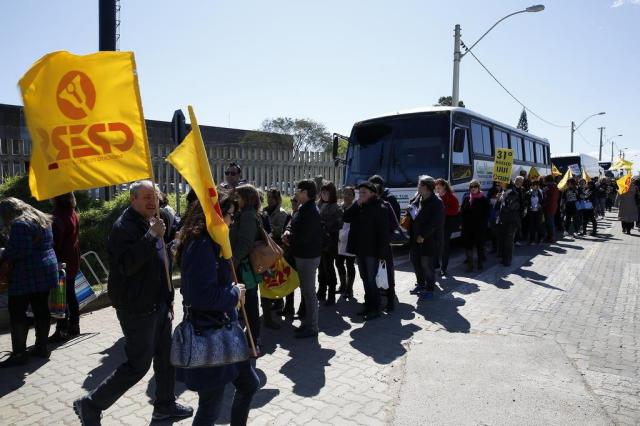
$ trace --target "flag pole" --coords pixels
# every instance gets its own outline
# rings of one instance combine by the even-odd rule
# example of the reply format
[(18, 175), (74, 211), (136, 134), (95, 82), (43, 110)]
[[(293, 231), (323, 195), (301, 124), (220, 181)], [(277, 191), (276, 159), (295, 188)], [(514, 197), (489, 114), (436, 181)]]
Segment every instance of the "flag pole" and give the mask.
[[(244, 304), (243, 302), (241, 305), (241, 310), (245, 324), (249, 337), (250, 344), (254, 358), (257, 358), (257, 352), (253, 338), (249, 322), (247, 316)], [(231, 270), (233, 280), (237, 284), (239, 283), (233, 263), (232, 259), (228, 259)]]

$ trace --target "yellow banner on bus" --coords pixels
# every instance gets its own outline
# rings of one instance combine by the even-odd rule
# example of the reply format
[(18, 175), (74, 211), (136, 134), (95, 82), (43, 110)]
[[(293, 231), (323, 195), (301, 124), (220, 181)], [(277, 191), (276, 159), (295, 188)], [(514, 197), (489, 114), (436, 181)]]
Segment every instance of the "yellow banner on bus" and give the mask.
[(511, 179), (513, 163), (513, 150), (506, 148), (496, 148), (496, 154), (494, 159), (493, 180), (496, 181), (507, 184), (510, 183)]

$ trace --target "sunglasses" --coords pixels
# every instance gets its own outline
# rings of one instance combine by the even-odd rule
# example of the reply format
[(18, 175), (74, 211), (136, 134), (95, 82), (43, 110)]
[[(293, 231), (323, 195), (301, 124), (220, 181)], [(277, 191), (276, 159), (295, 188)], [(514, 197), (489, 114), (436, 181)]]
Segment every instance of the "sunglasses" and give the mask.
[(225, 171), (225, 175), (228, 176), (235, 176), (239, 173), (230, 171)]

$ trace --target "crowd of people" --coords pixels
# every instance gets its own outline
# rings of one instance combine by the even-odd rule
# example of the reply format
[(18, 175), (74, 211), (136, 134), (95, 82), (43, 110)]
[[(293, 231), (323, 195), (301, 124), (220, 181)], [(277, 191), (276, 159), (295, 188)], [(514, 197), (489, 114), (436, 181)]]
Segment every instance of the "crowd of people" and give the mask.
[[(189, 418), (195, 410), (177, 403), (174, 391), (176, 378), (200, 396), (194, 419), (195, 425), (211, 425), (219, 418), (226, 384), (233, 383), (235, 391), (230, 424), (246, 424), (252, 399), (260, 384), (251, 360), (221, 366), (190, 369), (174, 368), (170, 361), (172, 322), (175, 313), (172, 268), (180, 268), (184, 314), (202, 329), (239, 319), (239, 308), (246, 310), (247, 337), (256, 348), (255, 357), (261, 356), (262, 327), (279, 329), (284, 321), (300, 320), (293, 333), (299, 340), (318, 337), (320, 305), (330, 310), (340, 300), (353, 303), (356, 266), (363, 284), (364, 300), (358, 315), (368, 322), (394, 310), (396, 301), (392, 243), (408, 243), (416, 280), (412, 293), (425, 300), (435, 299), (436, 282), (448, 279), (452, 237), (460, 233), (467, 273), (485, 268), (487, 243), (505, 266), (511, 265), (515, 245), (552, 243), (567, 236), (597, 235), (598, 223), (617, 201), (623, 231), (629, 234), (635, 225), (640, 226), (638, 180), (619, 197), (614, 179), (569, 179), (560, 191), (557, 177), (528, 179), (525, 173), (506, 185), (496, 182), (484, 193), (479, 181), (472, 180), (460, 202), (446, 179), (421, 176), (415, 194), (404, 211), (378, 174), (356, 185), (338, 189), (333, 182), (308, 180), (297, 182), (290, 212), (283, 208), (283, 196), (277, 188), (264, 192), (242, 180), (242, 169), (237, 163), (230, 163), (219, 189), (220, 212), (229, 227), (233, 261), (222, 259), (220, 246), (209, 236), (202, 205), (193, 191), (187, 196), (188, 208), (183, 218), (178, 217), (150, 180), (130, 184), (130, 205), (114, 223), (108, 241), (109, 266), (108, 291), (124, 336), (126, 361), (90, 393), (72, 404), (83, 425), (100, 424), (101, 414), (146, 375), (153, 364), (156, 383), (153, 420)], [(30, 356), (49, 357), (48, 343), (64, 341), (80, 334), (79, 311), (73, 283), (79, 268), (78, 220), (73, 193), (54, 198), (53, 215), (47, 215), (15, 198), (0, 199), (0, 218), (9, 237), (0, 262), (8, 273), (12, 352), (0, 368), (26, 364)], [(282, 300), (260, 297), (259, 284), (263, 278), (253, 270), (250, 257), (255, 244), (268, 236), (281, 247), (287, 262), (298, 272), (300, 301), (296, 307), (293, 291)], [(48, 295), (59, 279), (61, 267), (67, 270), (67, 317), (58, 321), (51, 337)], [(25, 348), (29, 326), (26, 311), (29, 304), (33, 312), (36, 343), (30, 352)]]

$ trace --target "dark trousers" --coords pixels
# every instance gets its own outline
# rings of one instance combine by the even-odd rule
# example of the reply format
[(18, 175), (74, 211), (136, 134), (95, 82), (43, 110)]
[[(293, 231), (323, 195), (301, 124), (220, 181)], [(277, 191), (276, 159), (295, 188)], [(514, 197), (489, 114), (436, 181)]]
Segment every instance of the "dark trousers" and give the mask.
[(452, 232), (452, 230), (445, 227), (443, 238), (441, 256), (441, 262), (440, 264), (442, 273), (447, 273), (450, 256), (450, 243)]
[(634, 223), (632, 222), (626, 222), (622, 221), (621, 223), (623, 231), (623, 232), (627, 233), (631, 233), (630, 232), (633, 228)]
[[(249, 360), (238, 364), (238, 376), (233, 382), (235, 390), (231, 411), (230, 426), (243, 426), (247, 424), (251, 401), (259, 386), (259, 380)], [(193, 422), (193, 426), (210, 426), (214, 425), (219, 416), (223, 404), (225, 387), (221, 386), (208, 390), (198, 391), (199, 398), (198, 407)]]
[(29, 326), (26, 311), (30, 303), (34, 316), (34, 325), (36, 337), (36, 347), (46, 347), (48, 341), (48, 337), (50, 326), (50, 315), (48, 302), (49, 298), (49, 291), (44, 292), (32, 293), (24, 295), (10, 295), (8, 298), (8, 309), (10, 317), (10, 325), (12, 344), (12, 350), (14, 354), (25, 353)]
[(365, 296), (365, 309), (369, 312), (378, 312), (380, 309), (380, 293), (376, 284), (376, 275), (378, 271), (379, 263), (379, 259), (372, 257), (366, 257), (358, 257), (358, 266), (360, 275), (364, 284)]
[[(247, 289), (245, 295), (245, 308), (249, 324), (248, 325), (251, 329), (251, 331), (255, 345), (259, 345), (260, 333), (260, 318), (259, 305), (258, 288), (257, 286), (251, 289)], [(248, 339), (248, 332), (247, 337)]]
[(321, 298), (325, 298), (328, 290), (328, 293), (329, 298), (335, 298), (337, 279), (334, 265), (336, 256), (333, 252), (323, 251), (320, 258), (320, 265), (318, 271), (318, 294)]
[(66, 331), (70, 328), (75, 328), (79, 327), (79, 306), (75, 291), (75, 278), (77, 271), (70, 271), (66, 278), (65, 286), (66, 290), (66, 299), (67, 305), (66, 318), (57, 320), (56, 330), (62, 330)]
[(555, 215), (547, 214), (549, 213), (544, 213), (546, 233), (546, 237), (547, 241), (552, 242), (556, 242), (556, 229), (555, 220), (554, 222)]
[(574, 233), (578, 231), (580, 227), (578, 220), (578, 216), (576, 207), (574, 203), (567, 203), (565, 211), (565, 229), (567, 233)]
[(394, 261), (392, 253), (389, 254), (385, 259), (386, 266), (387, 270), (387, 279), (389, 287), (387, 291), (387, 306), (391, 308), (394, 306), (395, 298), (395, 278)]
[(435, 274), (435, 263), (436, 257), (432, 256), (420, 256), (420, 262), (424, 279), (423, 283), (425, 286), (427, 291), (435, 291), (435, 283), (436, 279)]
[(545, 233), (543, 221), (543, 212), (539, 210), (537, 211), (529, 211), (527, 217), (528, 215), (529, 238), (529, 242), (540, 242), (543, 238)]
[(425, 286), (425, 279), (424, 274), (422, 269), (421, 258), (421, 250), (420, 245), (412, 241), (410, 248), (410, 260), (412, 265), (414, 269), (414, 272), (416, 276), (416, 285), (421, 286)]
[(125, 352), (127, 360), (122, 364), (98, 387), (89, 396), (92, 405), (101, 410), (105, 410), (115, 403), (125, 392), (141, 380), (145, 376), (153, 361), (153, 367), (156, 384), (156, 388), (154, 405), (162, 407), (172, 406), (175, 402), (175, 371), (170, 362), (171, 334), (172, 330), (171, 321), (168, 315), (168, 307), (162, 303), (152, 312), (141, 314), (123, 310), (115, 310), (122, 329), (125, 341)]
[(353, 293), (353, 285), (355, 278), (355, 257), (351, 256), (337, 255), (335, 263), (340, 281), (340, 287), (344, 289), (347, 294), (352, 295)]
[(580, 211), (581, 216), (582, 232), (585, 233), (587, 232), (587, 225), (590, 221), (592, 225), (592, 232), (594, 235), (597, 231), (597, 223), (593, 209), (586, 209)]
[(499, 255), (501, 255), (503, 264), (507, 265), (511, 264), (513, 255), (514, 245), (515, 236), (517, 228), (517, 224), (501, 224), (499, 228)]

